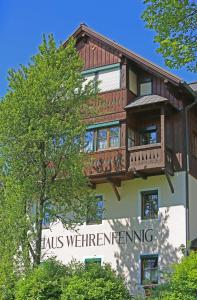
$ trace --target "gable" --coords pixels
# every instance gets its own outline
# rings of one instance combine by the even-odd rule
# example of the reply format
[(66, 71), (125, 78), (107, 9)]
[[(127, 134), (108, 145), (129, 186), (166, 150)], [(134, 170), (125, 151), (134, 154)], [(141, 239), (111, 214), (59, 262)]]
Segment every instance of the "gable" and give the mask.
[(90, 37), (81, 39), (76, 43), (76, 47), (79, 53), (81, 58), (84, 62), (84, 69), (89, 69), (98, 67), (106, 65), (110, 65), (115, 64), (120, 62), (120, 58), (118, 52), (111, 48)]

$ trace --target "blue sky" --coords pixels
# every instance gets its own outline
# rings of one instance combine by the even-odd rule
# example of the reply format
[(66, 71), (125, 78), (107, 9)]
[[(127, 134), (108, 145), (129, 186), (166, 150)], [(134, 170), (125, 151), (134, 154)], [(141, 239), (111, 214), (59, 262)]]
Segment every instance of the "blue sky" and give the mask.
[[(0, 96), (5, 95), (7, 88), (7, 72), (10, 67), (16, 68), (21, 64), (27, 64), (31, 56), (37, 52), (38, 46), (41, 42), (43, 33), (53, 33), (57, 42), (66, 40), (69, 35), (83, 22), (95, 30), (112, 39), (137, 53), (167, 69), (164, 64), (162, 57), (156, 53), (156, 46), (153, 42), (154, 32), (147, 29), (141, 19), (141, 15), (144, 8), (143, 0), (101, 0), (97, 1), (89, 0), (78, 1), (74, 0), (15, 0), (0, 0), (0, 82)], [(189, 83), (196, 80), (196, 74), (182, 70), (169, 70)]]

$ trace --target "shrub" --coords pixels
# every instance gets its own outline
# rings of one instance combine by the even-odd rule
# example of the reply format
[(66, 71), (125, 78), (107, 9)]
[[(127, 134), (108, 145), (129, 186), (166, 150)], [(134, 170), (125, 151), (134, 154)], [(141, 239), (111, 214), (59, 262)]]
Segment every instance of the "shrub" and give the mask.
[(151, 298), (153, 299), (172, 300), (196, 300), (197, 298), (197, 253), (193, 252), (192, 251), (188, 257), (184, 257), (181, 263), (174, 265), (174, 272), (173, 272), (168, 284), (160, 288), (157, 293), (157, 296)]
[(115, 271), (113, 271), (109, 265), (105, 265), (101, 267), (95, 264), (86, 268), (82, 266), (72, 273), (72, 276), (69, 276), (65, 279), (64, 284), (63, 292), (60, 300), (127, 300), (132, 299), (126, 287), (125, 286), (124, 281), (122, 277), (116, 275)]
[(24, 278), (20, 279), (16, 287), (16, 300), (56, 300), (60, 299), (60, 296), (62, 292), (61, 285), (63, 275), (64, 277), (67, 273), (67, 267), (58, 262), (53, 259), (49, 259), (41, 264), (41, 265), (35, 268), (28, 274)]

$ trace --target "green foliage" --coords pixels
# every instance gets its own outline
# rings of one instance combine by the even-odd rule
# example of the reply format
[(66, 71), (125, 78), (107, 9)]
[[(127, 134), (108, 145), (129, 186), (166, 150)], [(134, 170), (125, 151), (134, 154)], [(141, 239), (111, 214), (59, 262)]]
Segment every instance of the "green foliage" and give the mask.
[(101, 267), (95, 264), (87, 268), (82, 264), (74, 262), (69, 265), (65, 266), (53, 259), (44, 262), (40, 265), (29, 272), (24, 278), (20, 279), (16, 287), (16, 300), (67, 300), (65, 299), (74, 300), (114, 300), (127, 300), (132, 299), (126, 288), (122, 277), (116, 275), (109, 265)]
[(17, 285), (16, 290), (16, 300), (38, 300), (36, 299), (43, 300), (59, 300), (62, 292), (62, 287), (61, 289), (62, 284), (61, 282), (63, 277), (67, 274), (67, 268), (60, 263), (52, 259), (50, 259), (42, 263), (39, 267), (35, 267), (25, 278), (20, 279)]
[(119, 276), (116, 275), (109, 265), (104, 265), (106, 266), (101, 267), (95, 264), (91, 265), (93, 266), (88, 266), (88, 268), (81, 267), (81, 269), (76, 272), (71, 276), (66, 278), (65, 283), (64, 281), (65, 286), (62, 293), (61, 300), (112, 300), (127, 300), (132, 299), (128, 291), (125, 286), (123, 279)]
[(196, 300), (197, 298), (197, 253), (193, 252), (187, 257), (184, 257), (181, 263), (175, 265), (174, 268), (174, 272), (173, 272), (168, 284), (165, 285), (160, 287), (155, 293), (155, 297), (150, 298), (152, 299), (159, 300), (159, 299), (166, 300)]
[(193, 0), (185, 0), (181, 1), (177, 0), (144, 0), (144, 3), (147, 4), (147, 7), (142, 16), (142, 17), (146, 22), (147, 27), (156, 31), (155, 42), (159, 43), (158, 53), (161, 53), (164, 58), (166, 65), (171, 68), (175, 68), (186, 67), (190, 71), (197, 72), (197, 62), (196, 58), (197, 46), (197, 37), (196, 33), (197, 29), (197, 3)]
[(75, 41), (71, 39), (66, 46), (56, 46), (53, 36), (49, 36), (48, 40), (44, 37), (38, 53), (31, 60), (28, 66), (22, 66), (17, 70), (9, 70), (9, 90), (0, 103), (0, 150), (0, 166), (1, 170), (0, 183), (0, 293), (2, 290), (3, 299), (7, 299), (5, 295), (12, 290), (18, 276), (28, 271), (32, 263), (37, 266), (41, 260), (41, 246), (42, 226), (45, 213), (47, 209), (49, 223), (60, 219), (67, 229), (73, 228), (85, 221), (88, 207), (94, 206), (96, 200), (83, 171), (85, 160), (85, 156), (83, 152), (84, 142), (83, 136), (86, 129), (84, 122), (84, 116), (90, 112), (89, 99), (94, 99), (97, 95), (92, 81), (84, 87), (84, 80), (81, 74), (83, 65), (75, 48)]

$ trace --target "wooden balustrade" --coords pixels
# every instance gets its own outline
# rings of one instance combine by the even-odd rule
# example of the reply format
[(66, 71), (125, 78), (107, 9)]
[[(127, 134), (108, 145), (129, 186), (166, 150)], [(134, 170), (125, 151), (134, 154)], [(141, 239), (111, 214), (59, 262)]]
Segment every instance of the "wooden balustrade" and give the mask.
[(155, 144), (147, 145), (133, 147), (129, 149), (129, 171), (137, 170), (144, 170), (149, 169), (160, 168), (164, 167), (164, 155), (163, 150), (160, 143)]
[(108, 150), (91, 153), (90, 152), (89, 157), (90, 159), (85, 171), (87, 176), (95, 175), (104, 174), (118, 173), (126, 170), (126, 153), (125, 149), (109, 149)]
[(131, 172), (139, 171), (143, 171), (148, 174), (153, 174), (156, 172), (161, 172), (165, 168), (173, 176), (173, 157), (172, 152), (168, 149), (163, 149), (160, 143), (148, 145), (137, 146), (129, 148), (127, 152), (124, 148), (114, 149), (109, 149), (88, 154), (89, 158), (89, 161), (85, 169), (86, 175), (91, 177), (100, 176), (106, 177), (111, 174), (112, 175), (123, 174), (126, 176)]

